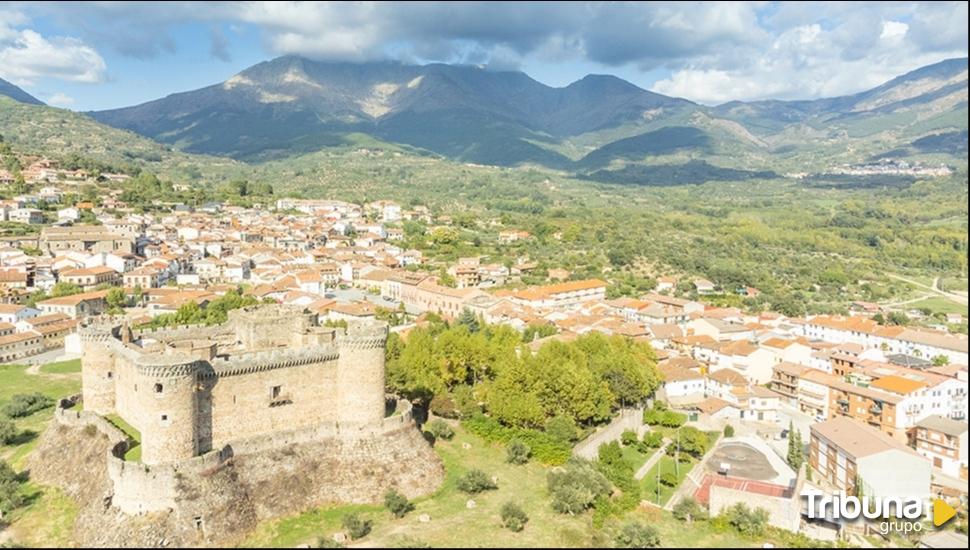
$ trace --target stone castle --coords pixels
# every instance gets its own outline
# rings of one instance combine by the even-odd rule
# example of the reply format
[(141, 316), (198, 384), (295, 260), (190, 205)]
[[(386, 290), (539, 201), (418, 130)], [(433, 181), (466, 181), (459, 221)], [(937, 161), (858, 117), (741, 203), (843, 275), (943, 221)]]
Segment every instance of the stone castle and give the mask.
[[(33, 459), (40, 480), (61, 486), (79, 500), (97, 500), (105, 506), (88, 506), (77, 524), (99, 526), (78, 534), (79, 543), (112, 543), (103, 533), (147, 514), (156, 514), (154, 537), (160, 524), (166, 540), (192, 545), (224, 542), (259, 520), (331, 502), (376, 502), (392, 486), (412, 497), (433, 491), (443, 479), (443, 467), (411, 418), (409, 404), (400, 402), (391, 416), (384, 390), (384, 359), (387, 328), (384, 324), (356, 324), (344, 329), (321, 326), (315, 314), (286, 306), (268, 305), (230, 311), (227, 324), (132, 331), (126, 326), (93, 323), (81, 329), (83, 395), (60, 402), (53, 427), (47, 432)], [(80, 432), (104, 435), (103, 462), (103, 483), (93, 488), (74, 482), (57, 467), (67, 444), (89, 447)], [(132, 443), (116, 426), (118, 417), (140, 432), (141, 460), (124, 459)], [(123, 542), (130, 544), (140, 539), (129, 532)]]

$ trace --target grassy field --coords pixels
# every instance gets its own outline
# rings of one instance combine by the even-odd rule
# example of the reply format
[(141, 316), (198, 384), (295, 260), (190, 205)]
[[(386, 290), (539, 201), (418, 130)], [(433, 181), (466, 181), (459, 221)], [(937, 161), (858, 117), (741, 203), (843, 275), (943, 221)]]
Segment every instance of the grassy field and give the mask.
[[(55, 400), (79, 392), (81, 387), (79, 374), (51, 376), (44, 374), (43, 367), (38, 375), (27, 373), (28, 367), (23, 365), (0, 365), (0, 408), (6, 405), (14, 395), (38, 392)], [(16, 469), (22, 468), (26, 457), (36, 444), (36, 438), (45, 428), (52, 415), (52, 409), (48, 408), (24, 418), (15, 419), (17, 426), (21, 431), (21, 435), (13, 445), (0, 446), (0, 458), (5, 459)]]
[(50, 363), (44, 365), (40, 367), (40, 372), (47, 374), (73, 374), (81, 372), (81, 363), (80, 359), (74, 359), (72, 360)]
[(126, 461), (139, 462), (141, 458), (142, 449), (140, 432), (119, 416), (114, 414), (106, 417), (107, 420), (126, 434), (133, 443), (133, 445), (126, 453), (124, 457)]
[[(58, 490), (28, 482), (22, 489), (27, 505), (12, 512), (9, 532), (15, 542), (26, 547), (68, 547), (73, 545), (71, 536), (75, 517), (77, 512), (75, 504)], [(79, 360), (40, 367), (38, 374), (27, 373), (28, 367), (21, 365), (0, 365), (0, 407), (8, 403), (14, 395), (39, 392), (55, 400), (80, 391)], [(48, 408), (25, 418), (15, 419), (21, 435), (12, 445), (0, 446), (0, 459), (6, 460), (17, 471), (24, 469), (27, 457), (36, 445), (38, 436), (46, 427), (52, 416), (52, 408)]]
[(968, 306), (959, 304), (941, 296), (936, 296), (906, 305), (906, 309), (921, 309), (925, 308), (929, 309), (934, 313), (960, 313), (966, 317), (968, 313)]
[(650, 469), (641, 481), (641, 493), (644, 499), (654, 503), (658, 503), (658, 469), (660, 477), (669, 472), (677, 475), (677, 484), (672, 487), (659, 483), (659, 505), (665, 505), (670, 498), (693, 467), (695, 462), (683, 462), (678, 465), (675, 463), (674, 459), (668, 456), (663, 456), (654, 467)]

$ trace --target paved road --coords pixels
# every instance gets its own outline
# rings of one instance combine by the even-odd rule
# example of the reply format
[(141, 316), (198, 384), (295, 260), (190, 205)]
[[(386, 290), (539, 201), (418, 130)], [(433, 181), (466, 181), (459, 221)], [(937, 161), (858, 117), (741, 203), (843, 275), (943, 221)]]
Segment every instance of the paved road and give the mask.
[(939, 287), (939, 277), (934, 278), (932, 285), (931, 287), (917, 281), (901, 276), (893, 274), (888, 274), (888, 276), (908, 283), (922, 289), (927, 290), (951, 300), (959, 304), (968, 305), (968, 297), (958, 294), (942, 290)]

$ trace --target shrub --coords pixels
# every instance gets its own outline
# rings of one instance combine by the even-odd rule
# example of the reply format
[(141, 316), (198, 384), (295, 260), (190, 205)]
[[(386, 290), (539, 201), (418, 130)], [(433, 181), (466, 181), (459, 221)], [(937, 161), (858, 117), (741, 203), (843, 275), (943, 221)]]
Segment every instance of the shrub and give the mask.
[(575, 422), (571, 417), (559, 415), (548, 420), (545, 426), (545, 432), (553, 438), (564, 443), (571, 443), (576, 441), (578, 437), (578, 430)]
[(631, 430), (627, 430), (622, 433), (621, 438), (621, 442), (624, 447), (635, 445), (640, 441), (635, 431)]
[(316, 542), (315, 548), (343, 548), (346, 546), (341, 543), (336, 541), (332, 538), (328, 537), (319, 537)]
[(19, 507), (25, 503), (21, 492), (22, 477), (15, 472), (6, 462), (0, 459), (0, 510), (5, 514)]
[(18, 434), (16, 425), (14, 421), (0, 416), (0, 445), (7, 445), (14, 441)]
[(661, 447), (663, 443), (663, 436), (660, 432), (652, 431), (646, 433), (643, 438), (642, 442), (644, 446), (650, 449), (655, 449)]
[(391, 547), (394, 548), (431, 548), (430, 544), (414, 537), (404, 535), (395, 538), (392, 542)]
[(600, 445), (598, 449), (598, 457), (600, 462), (606, 464), (613, 464), (617, 463), (623, 459), (622, 451), (618, 442), (614, 441), (612, 442)]
[(611, 484), (603, 474), (596, 470), (592, 464), (584, 460), (573, 459), (568, 462), (565, 468), (551, 471), (547, 476), (547, 485), (551, 497), (553, 509), (560, 513), (577, 514), (583, 512), (592, 506), (597, 498), (609, 495), (611, 491)]
[(460, 491), (471, 494), (476, 494), (488, 490), (493, 490), (497, 489), (497, 484), (492, 480), (488, 474), (478, 469), (473, 469), (460, 476), (457, 481), (457, 487)]
[(686, 415), (669, 410), (662, 413), (661, 424), (666, 427), (678, 428), (684, 424), (687, 419)]
[(690, 497), (685, 497), (674, 506), (672, 512), (673, 516), (678, 520), (690, 522), (696, 520), (706, 519), (707, 514), (703, 507), (694, 499)]
[(440, 419), (436, 419), (428, 423), (426, 430), (429, 433), (436, 439), (451, 440), (454, 436), (454, 431), (448, 423)]
[(500, 512), (503, 526), (514, 532), (519, 532), (523, 530), (529, 518), (521, 508), (516, 504), (512, 502), (506, 502), (502, 507)]
[(573, 452), (570, 445), (544, 432), (522, 428), (512, 428), (503, 425), (496, 420), (480, 414), (467, 419), (462, 419), (462, 425), (470, 432), (491, 443), (498, 442), (507, 444), (513, 439), (519, 439), (530, 447), (533, 459), (547, 465), (560, 465), (566, 463)]
[(653, 527), (644, 523), (635, 521), (624, 524), (615, 538), (616, 546), (620, 548), (655, 548), (660, 546), (660, 539), (657, 530)]
[(433, 397), (429, 404), (430, 411), (437, 416), (445, 418), (457, 418), (459, 414), (457, 406), (451, 396), (445, 393), (439, 393)]
[(677, 476), (672, 472), (663, 472), (660, 477), (660, 483), (667, 486), (672, 487), (677, 486)]
[(730, 525), (741, 534), (756, 536), (763, 534), (769, 518), (768, 512), (762, 508), (750, 509), (745, 503), (739, 503), (721, 512), (728, 523)]
[(406, 514), (414, 509), (414, 505), (402, 494), (393, 488), (385, 493), (384, 498), (385, 505), (392, 514), (398, 518), (404, 517)]
[(725, 438), (729, 438), (734, 436), (735, 432), (734, 427), (729, 424), (724, 427), (723, 433)]
[(521, 465), (527, 463), (531, 455), (531, 448), (525, 443), (518, 439), (513, 439), (509, 444), (507, 448), (507, 462), (512, 464)]
[(646, 409), (644, 412), (643, 419), (644, 423), (652, 426), (661, 425), (663, 418), (663, 411), (654, 408), (652, 409)]
[(361, 519), (358, 513), (348, 513), (342, 517), (342, 525), (348, 532), (352, 540), (360, 539), (369, 534), (372, 528), (372, 521), (368, 519)]
[(17, 394), (13, 396), (8, 404), (4, 407), (3, 411), (9, 418), (19, 418), (28, 416), (40, 410), (51, 407), (54, 403), (53, 399), (39, 393), (31, 394)]

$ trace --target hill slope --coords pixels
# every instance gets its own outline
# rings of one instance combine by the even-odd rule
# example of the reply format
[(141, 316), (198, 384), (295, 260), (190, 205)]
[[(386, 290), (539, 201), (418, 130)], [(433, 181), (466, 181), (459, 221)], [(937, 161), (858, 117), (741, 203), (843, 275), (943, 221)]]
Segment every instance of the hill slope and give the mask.
[(32, 96), (13, 84), (1, 78), (0, 79), (0, 96), (5, 96), (22, 103), (37, 105), (43, 105), (44, 103)]

